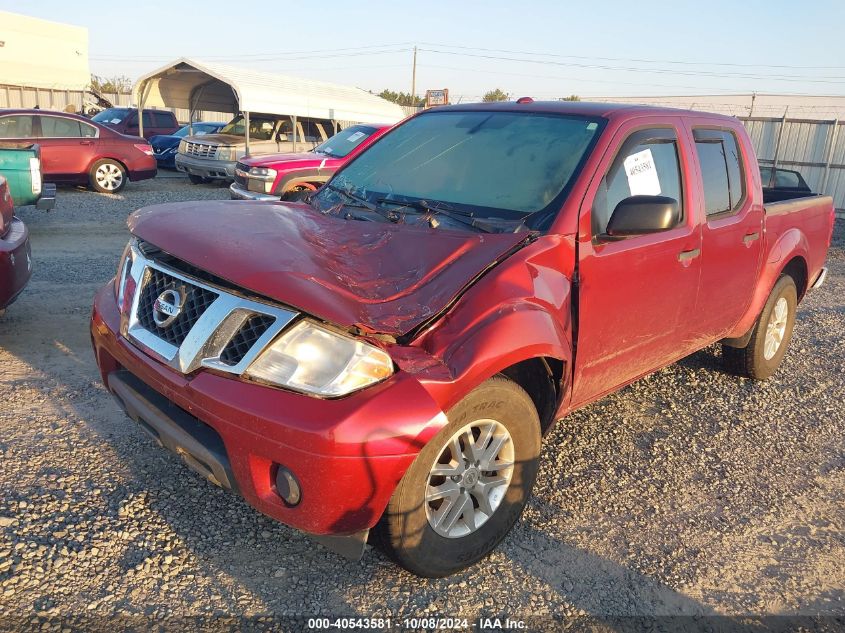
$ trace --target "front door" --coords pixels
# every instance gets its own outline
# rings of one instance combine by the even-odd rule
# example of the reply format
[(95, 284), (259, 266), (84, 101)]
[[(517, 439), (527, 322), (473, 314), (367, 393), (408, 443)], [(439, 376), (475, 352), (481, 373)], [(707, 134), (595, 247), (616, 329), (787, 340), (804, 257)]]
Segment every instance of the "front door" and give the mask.
[[(690, 164), (681, 133), (680, 120), (667, 127), (666, 119), (654, 120), (643, 118), (622, 126), (616, 135), (583, 202), (579, 224), (578, 325), (573, 398), (573, 407), (590, 401), (656, 368), (674, 361), (696, 347), (689, 337), (689, 314), (695, 304), (700, 272), (701, 233), (686, 184), (690, 181)], [(621, 238), (609, 238), (605, 233), (611, 215), (619, 202), (631, 196), (666, 196), (678, 201), (680, 221), (668, 230)]]

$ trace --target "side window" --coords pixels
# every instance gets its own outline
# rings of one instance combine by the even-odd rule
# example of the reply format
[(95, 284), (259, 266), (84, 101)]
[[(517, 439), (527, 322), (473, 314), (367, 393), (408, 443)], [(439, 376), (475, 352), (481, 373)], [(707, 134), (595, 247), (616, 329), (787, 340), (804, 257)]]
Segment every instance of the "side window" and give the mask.
[(737, 211), (745, 196), (745, 188), (737, 140), (733, 133), (721, 130), (695, 129), (694, 134), (697, 155), (701, 167), (706, 216)]
[(592, 227), (594, 236), (604, 234), (611, 216), (617, 205), (626, 198), (639, 195), (666, 196), (678, 201), (680, 217), (684, 217), (678, 145), (675, 131), (668, 129), (650, 129), (636, 132), (626, 139), (607, 173), (601, 182), (592, 207)]
[(41, 115), (41, 137), (46, 138), (77, 138), (82, 136), (79, 121), (60, 117), (47, 116)]
[(175, 123), (169, 113), (163, 112), (153, 112), (156, 127), (173, 127)]
[(33, 117), (30, 115), (10, 115), (8, 116), (0, 117), (0, 138), (32, 138)]
[(801, 188), (801, 180), (799, 175), (796, 171), (778, 169), (775, 174), (775, 188), (782, 188), (797, 189)]
[(150, 127), (155, 127), (153, 116), (153, 113), (149, 111), (143, 111), (143, 124), (145, 128)]
[(81, 133), (82, 137), (89, 138), (93, 138), (97, 136), (97, 129), (93, 126), (80, 122)]

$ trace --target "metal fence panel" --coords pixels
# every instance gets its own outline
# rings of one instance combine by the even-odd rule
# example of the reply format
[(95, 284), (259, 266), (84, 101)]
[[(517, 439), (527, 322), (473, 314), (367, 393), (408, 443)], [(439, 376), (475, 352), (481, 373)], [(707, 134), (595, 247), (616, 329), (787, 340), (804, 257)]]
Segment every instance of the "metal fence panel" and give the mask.
[(771, 165), (776, 161), (779, 166), (799, 171), (814, 191), (832, 196), (838, 213), (845, 213), (845, 122), (826, 120), (763, 118), (744, 118), (743, 122), (750, 136), (761, 165)]

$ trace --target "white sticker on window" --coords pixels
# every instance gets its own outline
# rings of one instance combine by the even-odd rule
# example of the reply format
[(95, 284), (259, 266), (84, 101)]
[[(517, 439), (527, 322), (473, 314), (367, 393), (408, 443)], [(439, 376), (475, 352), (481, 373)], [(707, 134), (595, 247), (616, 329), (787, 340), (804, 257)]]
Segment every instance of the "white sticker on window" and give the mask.
[(646, 149), (629, 156), (624, 160), (624, 165), (630, 190), (632, 196), (641, 195), (658, 195), (662, 192), (654, 160), (650, 149)]
[(110, 123), (115, 124), (119, 124), (121, 121), (121, 119), (115, 118), (114, 118), (110, 120)]
[(365, 136), (365, 133), (358, 131), (360, 132), (356, 132), (348, 137), (346, 141), (353, 142), (354, 142), (360, 139)]

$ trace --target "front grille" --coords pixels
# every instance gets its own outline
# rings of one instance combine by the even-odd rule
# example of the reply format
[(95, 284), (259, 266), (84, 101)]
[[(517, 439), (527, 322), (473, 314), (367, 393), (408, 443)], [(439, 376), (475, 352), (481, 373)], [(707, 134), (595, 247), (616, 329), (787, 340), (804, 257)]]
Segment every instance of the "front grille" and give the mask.
[(228, 343), (220, 355), (220, 359), (223, 363), (233, 366), (238, 364), (244, 357), (258, 340), (270, 327), (275, 322), (275, 318), (268, 315), (259, 314), (255, 314), (248, 318)]
[[(142, 327), (174, 346), (179, 347), (198, 320), (218, 296), (215, 292), (190, 284), (156, 269), (150, 267), (148, 279), (142, 290), (138, 301), (137, 318)], [(154, 319), (154, 310), (153, 306), (157, 298), (167, 290), (177, 290), (183, 294), (184, 300), (180, 314), (173, 322), (163, 327), (158, 326)]]
[(190, 142), (186, 142), (186, 148), (185, 152), (187, 155), (199, 158), (212, 159), (216, 158), (218, 146), (206, 143)]

